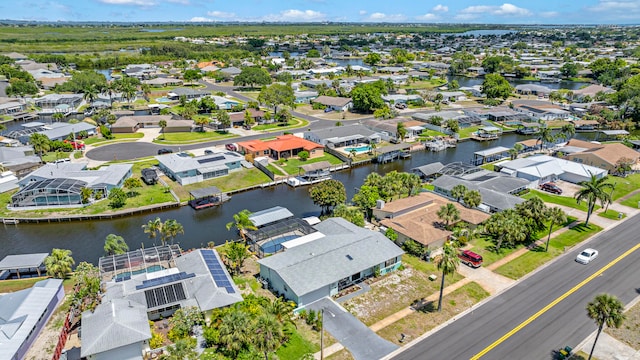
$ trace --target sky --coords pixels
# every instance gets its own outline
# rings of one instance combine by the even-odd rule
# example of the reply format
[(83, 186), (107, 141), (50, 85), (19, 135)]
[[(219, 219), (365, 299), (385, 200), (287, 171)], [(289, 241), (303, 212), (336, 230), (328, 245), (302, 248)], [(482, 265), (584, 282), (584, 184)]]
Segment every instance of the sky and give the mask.
[(479, 23), (502, 24), (640, 24), (640, 0), (547, 0), (525, 1), (457, 0), (451, 1), (391, 0), (12, 0), (0, 0), (0, 19), (46, 21), (184, 22), (224, 22), (228, 21), (273, 22), (362, 22), (415, 23)]

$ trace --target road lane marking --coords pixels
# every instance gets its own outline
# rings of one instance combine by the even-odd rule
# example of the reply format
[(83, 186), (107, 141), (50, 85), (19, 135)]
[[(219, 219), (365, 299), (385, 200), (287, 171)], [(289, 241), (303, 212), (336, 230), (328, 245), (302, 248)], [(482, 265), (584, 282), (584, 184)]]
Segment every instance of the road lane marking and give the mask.
[(508, 332), (500, 338), (472, 357), (470, 360), (477, 360), (499, 345), (510, 337), (535, 320), (547, 311), (597, 277), (629, 255), (640, 248), (640, 243), (639, 243), (594, 273), (568, 291), (557, 298), (530, 317)]

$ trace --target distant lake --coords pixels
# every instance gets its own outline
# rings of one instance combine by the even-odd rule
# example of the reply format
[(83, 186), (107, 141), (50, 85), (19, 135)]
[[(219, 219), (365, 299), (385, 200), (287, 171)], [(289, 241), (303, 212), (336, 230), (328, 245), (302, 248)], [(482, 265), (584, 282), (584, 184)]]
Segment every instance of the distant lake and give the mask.
[(514, 30), (494, 29), (489, 30), (476, 30), (468, 31), (460, 33), (443, 33), (442, 36), (451, 36), (449, 35), (458, 36), (468, 36), (470, 35), (475, 37), (482, 36), (487, 36), (492, 35), (499, 36), (518, 32)]
[(141, 32), (158, 33), (164, 32), (167, 30), (163, 29), (143, 29), (139, 31), (141, 31)]

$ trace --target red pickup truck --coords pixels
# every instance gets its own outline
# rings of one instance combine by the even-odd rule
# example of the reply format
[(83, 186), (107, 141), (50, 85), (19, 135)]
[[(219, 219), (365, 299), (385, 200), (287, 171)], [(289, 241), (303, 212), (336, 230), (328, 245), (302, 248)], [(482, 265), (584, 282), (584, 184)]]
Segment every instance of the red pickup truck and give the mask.
[(64, 140), (64, 144), (65, 143), (71, 144), (74, 150), (82, 150), (85, 148), (85, 144), (84, 143), (80, 141), (76, 141)]

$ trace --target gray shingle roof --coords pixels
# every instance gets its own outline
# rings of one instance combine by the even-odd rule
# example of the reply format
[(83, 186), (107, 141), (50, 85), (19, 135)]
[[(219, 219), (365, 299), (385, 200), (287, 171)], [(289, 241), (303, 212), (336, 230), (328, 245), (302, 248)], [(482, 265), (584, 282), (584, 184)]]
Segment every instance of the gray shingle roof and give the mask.
[(423, 176), (430, 176), (435, 174), (439, 172), (444, 166), (442, 163), (438, 162), (428, 164), (424, 165), (412, 169), (411, 168), (412, 172), (420, 174)]
[(141, 342), (151, 338), (150, 326), (148, 322), (146, 306), (131, 300), (119, 299), (113, 299), (98, 306), (93, 313), (86, 311), (82, 314), (82, 342), (81, 353), (82, 357), (105, 352), (120, 347)]
[(258, 261), (261, 265), (270, 268), (278, 274), (292, 291), (299, 296), (307, 294), (351, 275), (385, 262), (404, 253), (401, 249), (381, 233), (358, 227), (341, 218), (330, 218), (314, 226), (319, 231), (325, 235), (321, 238), (289, 249), (284, 252), (262, 259)]
[(334, 127), (326, 128), (328, 129), (313, 130), (314, 135), (321, 139), (337, 139), (351, 136), (356, 135), (360, 135), (366, 137), (376, 134), (376, 131), (371, 130), (364, 126), (359, 124), (354, 124), (352, 125)]

